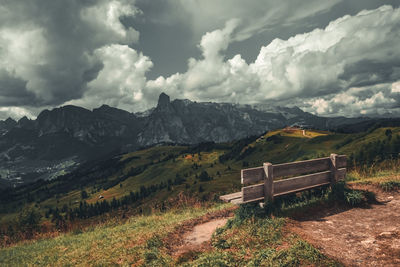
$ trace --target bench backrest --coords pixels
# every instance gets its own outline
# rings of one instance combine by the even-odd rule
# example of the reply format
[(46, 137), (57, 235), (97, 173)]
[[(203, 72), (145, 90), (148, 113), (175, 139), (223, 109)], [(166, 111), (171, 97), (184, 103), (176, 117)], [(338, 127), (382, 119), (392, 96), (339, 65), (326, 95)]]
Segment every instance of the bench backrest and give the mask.
[[(262, 167), (251, 168), (241, 170), (241, 181), (244, 186), (242, 189), (242, 200), (244, 203), (257, 201), (265, 198), (271, 200), (276, 196), (278, 196), (310, 189), (324, 185), (334, 183), (345, 178), (346, 172), (346, 164), (347, 160), (345, 155), (331, 154), (330, 157), (279, 164), (264, 163)], [(264, 183), (254, 184), (261, 181)]]

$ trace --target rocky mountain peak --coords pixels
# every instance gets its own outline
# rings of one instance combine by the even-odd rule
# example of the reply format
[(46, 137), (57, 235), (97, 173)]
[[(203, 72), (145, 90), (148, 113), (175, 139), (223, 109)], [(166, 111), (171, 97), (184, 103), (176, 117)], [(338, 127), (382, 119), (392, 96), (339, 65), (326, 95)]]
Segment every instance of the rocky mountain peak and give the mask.
[(98, 108), (93, 109), (93, 111), (96, 110), (108, 110), (112, 109), (109, 105), (105, 104), (102, 105)]
[(163, 93), (161, 93), (158, 100), (157, 109), (161, 110), (165, 110), (169, 108), (170, 104), (170, 98), (167, 94)]
[(13, 119), (12, 118), (8, 118), (4, 121), (0, 121), (0, 132), (1, 134), (1, 129), (5, 129), (8, 130), (15, 126), (18, 123)]
[(8, 118), (4, 121), (8, 124), (16, 124), (16, 121), (13, 119), (9, 117), (10, 118)]

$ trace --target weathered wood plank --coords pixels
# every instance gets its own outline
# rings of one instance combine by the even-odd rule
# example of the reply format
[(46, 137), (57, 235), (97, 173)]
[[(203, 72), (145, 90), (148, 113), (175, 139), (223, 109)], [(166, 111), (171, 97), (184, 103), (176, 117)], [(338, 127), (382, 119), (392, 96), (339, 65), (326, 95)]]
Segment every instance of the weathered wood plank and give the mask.
[(239, 205), (242, 204), (256, 202), (262, 202), (264, 199), (264, 197), (259, 198), (246, 201), (244, 201), (240, 198), (241, 199), (235, 199), (231, 201), (229, 201), (233, 204)]
[(332, 170), (331, 177), (331, 182), (332, 184), (338, 182), (336, 181), (342, 180), (345, 178), (346, 172), (347, 159), (345, 155), (343, 155), (331, 154), (330, 158), (331, 162), (331, 172)]
[[(243, 169), (241, 173), (242, 183), (244, 185), (261, 181), (265, 183), (243, 187), (241, 192), (235, 193), (225, 199), (229, 198), (232, 203), (240, 204), (264, 200), (264, 195), (269, 195), (268, 199), (273, 199), (273, 196), (277, 196), (310, 189), (328, 184), (332, 181), (333, 182), (344, 179), (346, 174), (346, 169), (347, 159), (345, 155), (340, 155), (332, 154), (331, 157), (273, 165), (268, 162), (262, 167)], [(304, 174), (306, 173), (312, 173), (304, 175), (277, 181), (273, 181), (274, 178), (295, 175)], [(334, 174), (333, 181), (330, 177)]]
[(242, 198), (236, 198), (238, 199), (234, 199), (230, 201), (231, 203), (239, 205), (239, 204), (243, 204), (243, 202)]
[(258, 198), (264, 197), (264, 183), (261, 184), (253, 185), (245, 187), (242, 187), (242, 192), (241, 190), (243, 197), (242, 195), (243, 202), (244, 202)]
[[(305, 174), (306, 173), (319, 172), (329, 170), (330, 166), (330, 157), (325, 157), (327, 158), (322, 158), (295, 162), (279, 164), (273, 164), (274, 169), (273, 176), (277, 178), (285, 176)], [(256, 168), (241, 169), (241, 184), (246, 185), (258, 182), (263, 180), (265, 176), (263, 167), (254, 167)], [(347, 163), (347, 159), (345, 155), (337, 155), (337, 168), (341, 168), (346, 167)]]
[(241, 172), (241, 182), (243, 185), (247, 185), (253, 183), (255, 183), (263, 180), (264, 178), (264, 171), (263, 167), (255, 167), (257, 168), (242, 169)]
[(250, 203), (255, 202), (259, 202), (264, 201), (264, 197), (259, 197), (261, 198), (257, 198), (246, 201), (242, 201), (240, 204)]
[(220, 198), (222, 201), (229, 202), (234, 199), (239, 198), (243, 197), (242, 196), (242, 192), (237, 192), (233, 193), (225, 195), (220, 196)]
[(264, 197), (269, 201), (273, 201), (274, 193), (274, 189), (273, 178), (274, 180), (273, 171), (274, 166), (270, 163), (264, 163), (263, 165), (265, 174), (264, 189)]
[(330, 166), (330, 158), (326, 157), (326, 158), (315, 159), (311, 160), (300, 161), (288, 163), (278, 164), (274, 165), (274, 172), (273, 174), (275, 178), (294, 175), (298, 175), (307, 173), (318, 172), (329, 170)]
[(330, 181), (331, 185), (335, 184), (337, 182), (338, 178), (338, 174), (337, 161), (338, 155), (336, 154), (331, 154), (330, 157), (330, 170), (331, 172), (330, 177)]
[(337, 168), (345, 168), (347, 165), (347, 156), (345, 155), (338, 155), (336, 159), (336, 164)]
[[(330, 171), (325, 171), (325, 172), (308, 175), (285, 179), (284, 180), (274, 181), (274, 197), (279, 196), (291, 193), (307, 190), (329, 184)], [(263, 192), (263, 188), (264, 184), (260, 184), (241, 188), (245, 190), (245, 201), (242, 197), (242, 192), (238, 192), (226, 195), (219, 197), (224, 201), (233, 203), (234, 204), (240, 204), (260, 201), (264, 200)], [(342, 168), (338, 170), (339, 174), (339, 180), (344, 179), (346, 172), (346, 168)]]
[(329, 184), (330, 182), (330, 176), (331, 172), (329, 171), (326, 171), (322, 172), (291, 178), (281, 180), (277, 181), (274, 181), (274, 190), (276, 195), (284, 194), (286, 192), (305, 190), (309, 187), (311, 186), (325, 184), (325, 183)]
[(327, 185), (331, 184), (328, 182), (327, 182), (320, 184), (316, 184), (311, 186), (300, 188), (294, 190), (288, 191), (283, 192), (274, 194), (275, 197), (288, 194), (293, 193), (295, 193), (311, 189), (326, 185)]

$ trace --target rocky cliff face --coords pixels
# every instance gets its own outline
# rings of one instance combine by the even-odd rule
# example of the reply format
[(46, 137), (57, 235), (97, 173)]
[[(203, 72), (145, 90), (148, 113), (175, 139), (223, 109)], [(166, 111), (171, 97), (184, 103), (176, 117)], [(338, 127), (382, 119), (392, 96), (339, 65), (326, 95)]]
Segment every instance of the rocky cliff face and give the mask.
[(188, 100), (175, 100), (171, 101), (168, 95), (162, 93), (155, 108), (137, 115), (126, 111), (104, 105), (91, 111), (80, 107), (72, 106), (66, 106), (41, 112), (36, 120), (30, 120), (25, 117), (17, 122), (11, 119), (0, 121), (0, 173), (14, 169), (21, 171), (22, 166), (33, 166), (27, 171), (34, 171), (38, 168), (48, 168), (50, 161), (56, 165), (72, 158), (74, 162), (78, 162), (111, 152), (115, 153), (135, 150), (141, 147), (163, 143), (192, 144), (209, 141), (220, 142), (230, 141), (252, 135), (258, 135), (268, 130), (294, 124), (318, 128), (326, 128), (328, 124), (335, 125), (344, 119), (329, 119), (320, 117), (304, 112), (297, 108), (288, 108), (272, 107), (256, 108), (246, 105), (239, 105), (224, 103), (199, 103)]
[(277, 114), (255, 110), (248, 106), (242, 106), (224, 103), (198, 103), (187, 100), (175, 100), (171, 102), (167, 95), (161, 93), (157, 106), (147, 119), (143, 130), (139, 133), (138, 142), (143, 145), (150, 145), (163, 142), (181, 143), (188, 144), (198, 143), (207, 141), (224, 142), (262, 133), (269, 129), (284, 126), (287, 120), (280, 114)]
[(0, 121), (0, 136), (6, 133), (12, 128), (16, 126), (17, 124), (18, 123), (14, 120), (10, 118), (9, 118), (4, 121)]
[[(312, 125), (318, 124), (318, 127), (322, 127), (326, 120), (302, 111), (297, 108), (274, 108), (267, 111), (253, 108), (249, 106), (224, 103), (199, 103), (188, 100), (177, 100), (171, 101), (168, 95), (162, 93), (155, 108), (138, 116), (132, 113), (105, 105), (91, 111), (80, 107), (68, 106), (42, 111), (35, 121), (30, 120), (25, 117), (17, 122), (11, 119), (0, 122), (0, 152), (8, 151), (6, 158), (21, 157), (39, 158), (65, 157), (65, 151), (71, 151), (71, 157), (81, 154), (70, 150), (74, 143), (78, 147), (83, 148), (88, 154), (91, 150), (107, 152), (111, 150), (133, 150), (139, 147), (163, 143), (191, 144), (209, 141), (222, 142), (238, 139), (248, 136), (260, 134), (271, 129), (293, 124)], [(16, 148), (25, 147), (25, 153), (21, 154), (14, 151), (23, 151)], [(28, 147), (30, 151), (35, 151), (35, 153), (26, 153)]]
[(134, 140), (141, 127), (141, 122), (134, 114), (104, 105), (99, 108), (90, 111), (80, 107), (68, 106), (54, 109), (51, 111), (46, 110), (40, 113), (35, 123), (35, 128), (39, 136), (44, 136), (57, 133), (64, 133), (83, 142), (96, 145), (101, 142), (108, 142), (110, 138), (120, 138), (124, 139), (131, 138)]

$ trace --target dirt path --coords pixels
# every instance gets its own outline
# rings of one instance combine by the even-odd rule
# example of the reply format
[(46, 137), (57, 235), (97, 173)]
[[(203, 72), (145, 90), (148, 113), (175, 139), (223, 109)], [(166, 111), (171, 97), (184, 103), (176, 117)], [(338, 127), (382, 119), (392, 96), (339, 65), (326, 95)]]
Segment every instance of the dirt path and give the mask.
[(210, 213), (197, 219), (188, 221), (178, 227), (171, 233), (164, 240), (171, 255), (179, 257), (187, 253), (209, 250), (211, 246), (209, 242), (216, 229), (225, 225), (229, 218), (233, 218), (233, 211), (238, 207), (233, 207), (228, 209), (213, 213)]
[(288, 225), (289, 231), (297, 233), (302, 237), (321, 250), (321, 252), (328, 256), (336, 259), (347, 266), (400, 266), (400, 193), (397, 192), (387, 193), (381, 191), (376, 188), (369, 186), (369, 188), (363, 188), (376, 192), (379, 203), (363, 208), (355, 208), (346, 210), (340, 209), (321, 210), (311, 215), (307, 214), (290, 221)]
[(217, 219), (198, 225), (195, 226), (192, 231), (185, 234), (183, 238), (184, 240), (184, 246), (189, 247), (198, 246), (202, 244), (202, 243), (210, 240), (212, 236), (216, 229), (225, 225), (228, 220), (228, 218), (220, 218), (222, 219)]

